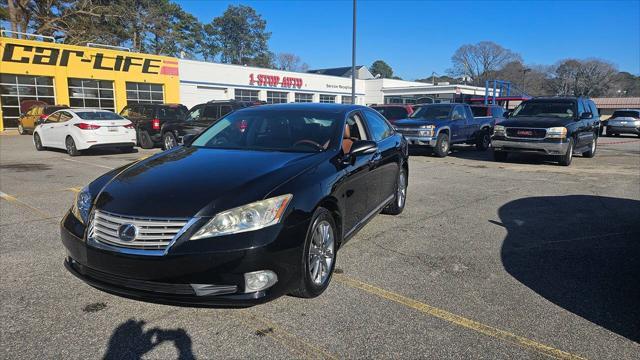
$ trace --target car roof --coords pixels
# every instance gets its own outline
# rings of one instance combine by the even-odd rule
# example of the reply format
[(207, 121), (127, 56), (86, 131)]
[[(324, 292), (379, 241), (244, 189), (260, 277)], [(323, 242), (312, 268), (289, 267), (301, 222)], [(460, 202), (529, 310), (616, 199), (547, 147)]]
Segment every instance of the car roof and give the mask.
[(332, 103), (287, 103), (285, 104), (270, 104), (245, 108), (237, 111), (279, 111), (277, 110), (285, 111), (289, 110), (294, 111), (325, 111), (329, 113), (347, 113), (354, 110), (361, 109), (370, 109), (369, 107), (361, 105), (342, 104)]
[(371, 108), (380, 107), (394, 107), (405, 108), (409, 106), (413, 106), (416, 104), (373, 104), (375, 105), (370, 105)]
[(59, 111), (70, 111), (75, 113), (76, 112), (113, 112), (109, 110), (108, 110), (93, 108), (68, 108), (64, 109), (60, 109)]

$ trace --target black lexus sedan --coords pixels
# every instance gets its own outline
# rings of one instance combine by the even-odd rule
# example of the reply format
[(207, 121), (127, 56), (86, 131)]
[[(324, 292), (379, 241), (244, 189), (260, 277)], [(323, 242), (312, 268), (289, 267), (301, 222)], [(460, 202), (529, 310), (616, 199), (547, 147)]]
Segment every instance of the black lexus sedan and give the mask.
[(106, 173), (79, 192), (74, 204), (61, 223), (62, 241), (67, 250), (66, 267), (70, 272), (94, 287), (122, 296), (154, 302), (202, 306), (214, 305), (245, 306), (261, 303), (285, 294), (310, 298), (320, 295), (330, 283), (339, 248), (378, 213), (399, 214), (404, 209), (408, 180), (408, 151), (406, 142), (378, 112), (364, 106), (328, 104), (281, 104), (242, 109), (227, 115), (196, 137), (186, 139), (186, 144)]

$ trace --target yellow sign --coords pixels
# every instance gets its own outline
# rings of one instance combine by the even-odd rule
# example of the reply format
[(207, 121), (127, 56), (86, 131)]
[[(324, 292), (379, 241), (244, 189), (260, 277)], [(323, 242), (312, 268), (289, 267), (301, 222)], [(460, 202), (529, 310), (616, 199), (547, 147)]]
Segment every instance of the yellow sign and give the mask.
[[(53, 85), (55, 96), (55, 104), (73, 105), (70, 102), (69, 78), (83, 80), (105, 80), (113, 82), (113, 109), (119, 112), (127, 103), (127, 82), (134, 88), (139, 84), (162, 85), (162, 100), (166, 103), (179, 103), (179, 82), (178, 62), (176, 58), (100, 48), (68, 45), (47, 42), (0, 37), (0, 75), (11, 75), (45, 76), (53, 78)], [(15, 122), (17, 103), (22, 98), (17, 94), (2, 93), (13, 89), (3, 85), (0, 89), (0, 95), (5, 96), (0, 102), (1, 107), (0, 114), (0, 132), (4, 122), (3, 111)], [(31, 100), (38, 95), (26, 96)], [(11, 76), (4, 76), (5, 80)], [(16, 88), (21, 86), (17, 83)]]

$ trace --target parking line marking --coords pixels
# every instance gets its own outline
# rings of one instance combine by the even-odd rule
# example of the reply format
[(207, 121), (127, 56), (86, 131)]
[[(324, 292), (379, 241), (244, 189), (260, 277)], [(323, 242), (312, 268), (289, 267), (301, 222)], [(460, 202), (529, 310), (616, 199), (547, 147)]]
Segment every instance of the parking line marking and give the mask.
[(114, 167), (110, 167), (108, 166), (97, 164), (88, 162), (76, 160), (73, 159), (63, 158), (63, 160), (73, 162), (82, 164), (87, 165), (103, 168), (111, 170), (115, 169)]
[[(284, 345), (292, 350), (303, 358), (312, 359), (336, 359), (338, 357), (317, 346), (304, 341), (300, 336), (290, 333), (283, 329), (278, 325), (264, 318), (256, 316), (245, 310), (241, 310), (236, 314), (238, 318), (251, 328), (255, 328), (256, 323), (264, 329), (258, 329), (256, 330), (260, 332), (260, 334), (268, 336), (279, 343)], [(262, 331), (265, 329), (269, 331)]]
[(48, 218), (52, 216), (51, 215), (41, 210), (30, 205), (19, 200), (15, 197), (0, 191), (0, 198), (7, 201), (16, 203), (33, 211), (37, 213), (44, 218)]
[(537, 352), (547, 356), (559, 359), (568, 359), (575, 360), (584, 358), (552, 347), (518, 335), (466, 318), (421, 302), (387, 290), (365, 283), (359, 280), (342, 275), (334, 275), (334, 279), (348, 286), (359, 289), (382, 298), (386, 299), (440, 319), (453, 324), (467, 328), (485, 335), (506, 341)]

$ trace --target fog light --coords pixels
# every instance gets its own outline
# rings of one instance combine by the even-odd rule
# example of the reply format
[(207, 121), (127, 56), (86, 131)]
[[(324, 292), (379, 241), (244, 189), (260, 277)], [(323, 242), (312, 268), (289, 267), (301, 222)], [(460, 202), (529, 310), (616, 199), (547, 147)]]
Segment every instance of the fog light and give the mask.
[(245, 282), (245, 293), (254, 292), (264, 290), (274, 285), (278, 280), (277, 275), (273, 271), (267, 270), (258, 271), (244, 274)]

